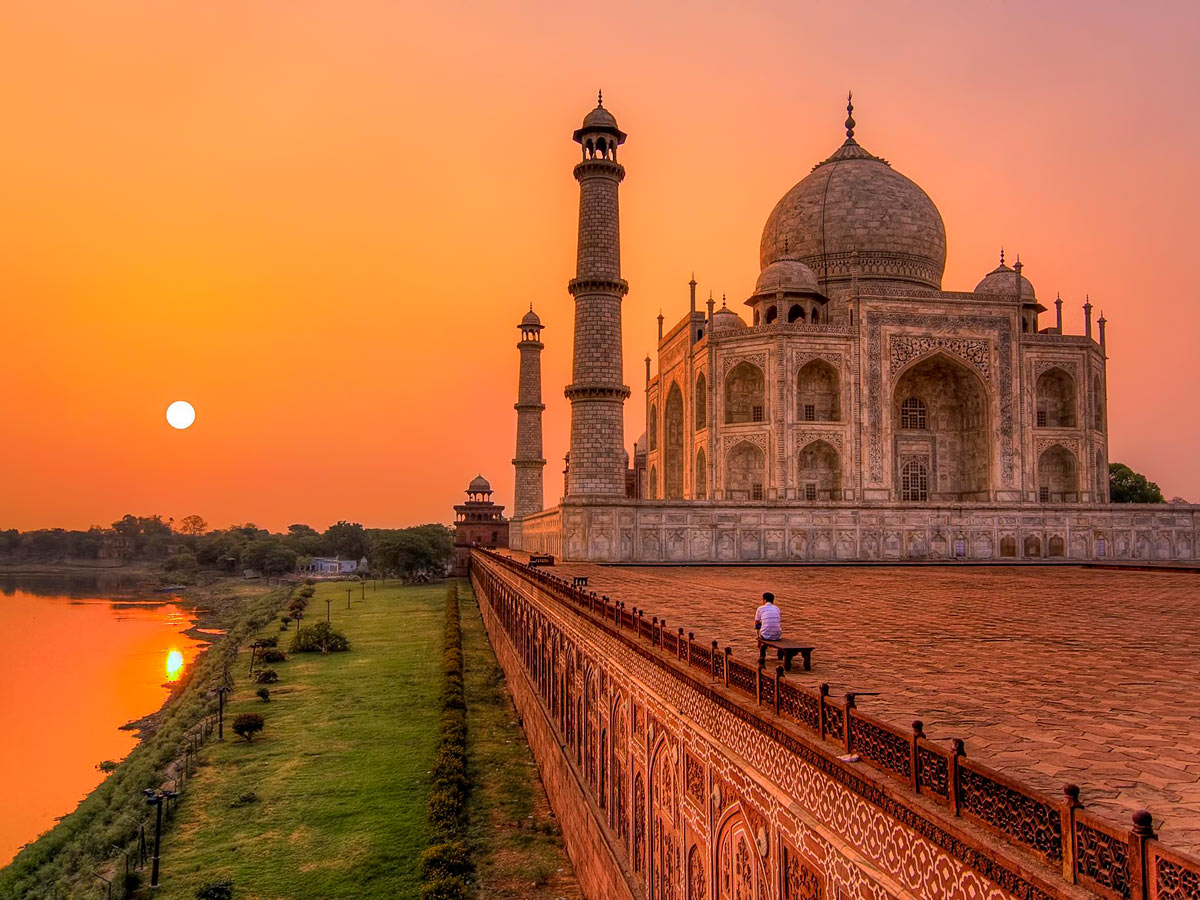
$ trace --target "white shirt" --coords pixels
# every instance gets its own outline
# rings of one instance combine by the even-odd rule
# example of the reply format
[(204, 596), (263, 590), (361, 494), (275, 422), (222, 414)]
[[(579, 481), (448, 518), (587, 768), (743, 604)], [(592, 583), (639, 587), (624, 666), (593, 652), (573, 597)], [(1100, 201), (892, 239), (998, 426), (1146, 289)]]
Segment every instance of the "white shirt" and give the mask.
[(777, 606), (771, 603), (765, 603), (756, 610), (755, 621), (763, 623), (759, 634), (763, 639), (774, 640), (781, 638), (781, 619), (780, 612)]

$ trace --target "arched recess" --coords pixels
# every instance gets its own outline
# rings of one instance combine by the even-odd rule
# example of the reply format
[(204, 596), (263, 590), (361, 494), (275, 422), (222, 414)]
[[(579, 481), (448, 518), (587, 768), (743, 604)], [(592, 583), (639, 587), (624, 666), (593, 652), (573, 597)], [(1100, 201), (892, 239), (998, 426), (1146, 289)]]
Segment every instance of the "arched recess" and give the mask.
[(648, 438), (649, 450), (654, 452), (658, 447), (658, 417), (656, 405), (651, 404), (648, 416)]
[(724, 818), (718, 829), (716, 883), (718, 900), (756, 900), (767, 895), (765, 877), (756, 846), (755, 837), (746, 818), (737, 806)]
[(614, 702), (611, 719), (612, 723), (612, 786), (613, 794), (612, 813), (618, 838), (628, 852), (630, 846), (630, 824), (628, 814), (629, 806), (628, 793), (629, 789), (628, 766), (628, 725), (625, 700), (619, 698)]
[(707, 483), (707, 462), (705, 450), (702, 446), (696, 453), (694, 485), (695, 485), (694, 495), (695, 499), (707, 499), (708, 488)]
[(799, 453), (797, 482), (800, 499), (809, 501), (841, 499), (841, 467), (840, 454), (832, 445), (823, 440), (816, 440), (806, 445)]
[(695, 426), (697, 430), (707, 428), (707, 381), (706, 376), (702, 371), (696, 378), (694, 405), (695, 407)]
[(944, 353), (936, 353), (911, 364), (896, 381), (891, 403), (894, 441), (895, 476), (899, 487), (902, 466), (915, 459), (923, 459), (928, 475), (928, 500), (985, 500), (989, 497), (991, 446), (987, 389), (977, 373), (962, 362)]
[(656, 898), (671, 898), (679, 895), (678, 889), (680, 878), (680, 843), (677, 781), (673, 748), (663, 739), (655, 751), (651, 768), (651, 874), (652, 890), (650, 896)]
[(1094, 476), (1095, 482), (1094, 489), (1095, 493), (1094, 502), (1106, 503), (1110, 501), (1109, 480), (1108, 468), (1105, 464), (1103, 450), (1097, 449), (1095, 453), (1095, 469)]
[(1105, 432), (1105, 398), (1103, 392), (1103, 385), (1100, 377), (1097, 373), (1093, 380), (1093, 397), (1094, 429), (1099, 432)]
[(1079, 498), (1078, 463), (1073, 453), (1059, 444), (1054, 444), (1044, 450), (1039, 457), (1037, 470), (1039, 502), (1077, 502)]
[(1036, 426), (1052, 428), (1076, 428), (1076, 391), (1074, 379), (1061, 368), (1053, 367), (1041, 374), (1036, 381)]
[(664, 409), (664, 499), (683, 499), (684, 439), (684, 418), (682, 393), (677, 383), (672, 383), (668, 393)]
[(744, 361), (739, 363), (731, 369), (725, 380), (725, 423), (730, 424), (750, 422), (760, 422), (765, 420), (765, 378), (762, 369), (752, 363)]
[(789, 310), (787, 318), (788, 323), (794, 323), (798, 321), (802, 323), (805, 321), (805, 315), (804, 308), (799, 304), (793, 304)]
[(814, 359), (802, 366), (797, 374), (797, 416), (800, 421), (836, 422), (840, 420), (840, 381), (837, 370), (824, 360)]
[(708, 899), (705, 859), (705, 850), (693, 843), (688, 853), (687, 862), (687, 877), (688, 885), (687, 896), (688, 900), (704, 900)]
[(652, 465), (649, 470), (648, 474), (647, 495), (647, 499), (657, 499), (657, 467)]
[(725, 498), (733, 500), (763, 500), (765, 480), (765, 455), (762, 449), (747, 441), (741, 441), (727, 452), (725, 460)]
[(633, 777), (633, 867), (635, 872), (644, 872), (646, 863), (645, 851), (646, 847), (646, 797), (645, 784), (642, 772), (638, 771)]

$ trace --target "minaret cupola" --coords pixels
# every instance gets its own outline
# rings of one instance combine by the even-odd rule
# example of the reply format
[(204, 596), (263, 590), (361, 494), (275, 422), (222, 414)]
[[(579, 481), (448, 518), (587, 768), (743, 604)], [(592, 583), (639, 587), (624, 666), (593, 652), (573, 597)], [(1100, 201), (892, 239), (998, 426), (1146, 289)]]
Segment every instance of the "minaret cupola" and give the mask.
[(627, 135), (619, 129), (614, 116), (603, 107), (602, 92), (598, 92), (598, 106), (586, 115), (582, 127), (574, 132), (573, 139), (581, 144), (584, 160), (601, 159), (616, 161), (618, 146), (624, 143)]

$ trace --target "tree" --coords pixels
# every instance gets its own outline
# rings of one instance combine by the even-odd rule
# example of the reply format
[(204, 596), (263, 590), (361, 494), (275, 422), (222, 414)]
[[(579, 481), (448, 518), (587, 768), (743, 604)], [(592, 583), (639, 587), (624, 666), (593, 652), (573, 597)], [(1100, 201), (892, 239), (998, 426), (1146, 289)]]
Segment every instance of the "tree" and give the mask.
[(179, 525), (179, 531), (184, 534), (196, 537), (201, 535), (207, 530), (208, 524), (201, 516), (193, 514), (187, 516), (182, 519)]
[(340, 521), (327, 529), (323, 536), (326, 551), (336, 556), (356, 560), (360, 559), (367, 555), (369, 548), (366, 532), (361, 524)]
[(1119, 463), (1111, 463), (1109, 467), (1110, 497), (1112, 503), (1165, 503), (1161, 488), (1155, 483), (1150, 481), (1143, 475), (1132, 470), (1129, 466)]
[(263, 715), (255, 713), (244, 713), (238, 715), (235, 719), (232, 727), (234, 732), (248, 742), (252, 742), (253, 736), (264, 729), (265, 723)]
[(295, 568), (297, 557), (295, 552), (283, 546), (278, 540), (259, 540), (248, 543), (242, 551), (241, 562), (244, 568), (254, 569), (267, 576), (281, 575), (291, 571)]

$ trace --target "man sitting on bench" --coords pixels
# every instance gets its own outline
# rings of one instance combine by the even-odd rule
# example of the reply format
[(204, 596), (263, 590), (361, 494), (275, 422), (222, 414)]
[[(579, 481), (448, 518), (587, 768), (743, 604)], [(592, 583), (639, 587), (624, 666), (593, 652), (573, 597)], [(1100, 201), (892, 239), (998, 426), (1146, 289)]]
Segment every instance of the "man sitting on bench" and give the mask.
[(786, 671), (791, 671), (792, 658), (797, 654), (802, 655), (804, 671), (811, 671), (811, 655), (813, 647), (803, 646), (797, 641), (783, 639), (780, 612), (774, 601), (774, 595), (768, 592), (763, 594), (764, 604), (757, 609), (755, 617), (755, 627), (758, 633), (759, 665), (764, 666), (768, 647), (772, 648), (783, 662)]
[(765, 592), (762, 596), (764, 603), (756, 611), (755, 618), (756, 626), (759, 630), (759, 637), (763, 640), (779, 640), (782, 636), (780, 611), (776, 605), (773, 593)]

